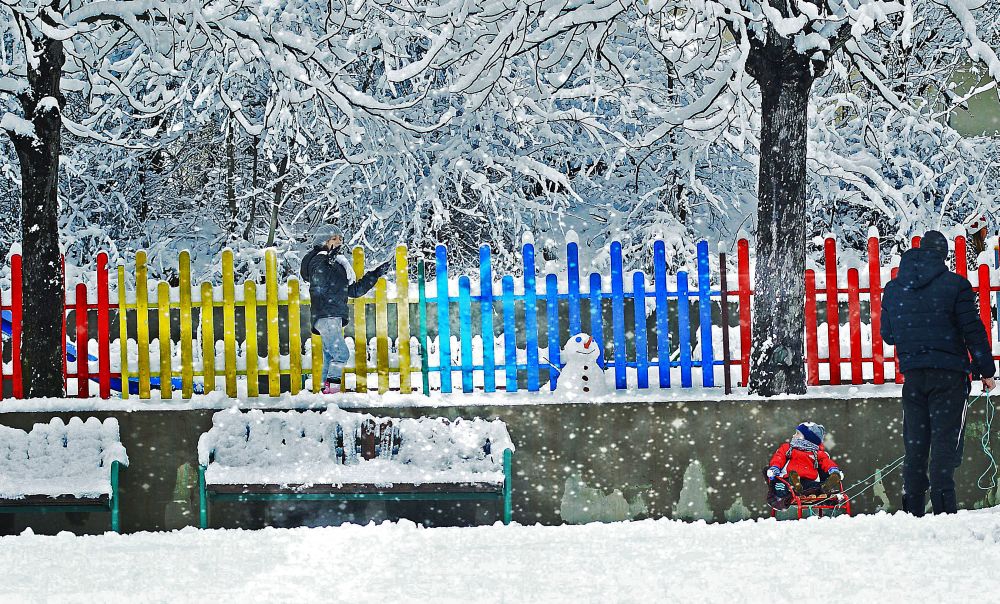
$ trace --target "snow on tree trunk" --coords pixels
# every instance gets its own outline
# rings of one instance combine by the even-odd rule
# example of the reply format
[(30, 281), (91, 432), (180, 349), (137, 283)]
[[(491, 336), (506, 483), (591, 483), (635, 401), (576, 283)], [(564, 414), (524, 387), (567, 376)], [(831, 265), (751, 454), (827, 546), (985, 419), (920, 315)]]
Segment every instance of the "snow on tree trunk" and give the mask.
[(61, 71), (65, 60), (63, 43), (34, 32), (31, 40), (35, 48), (35, 64), (28, 67), (29, 90), (18, 96), (26, 118), (33, 126), (34, 131), (32, 136), (12, 136), (19, 161), (22, 181), (23, 328), (21, 353), (25, 397), (60, 396), (64, 394), (63, 384), (62, 335), (65, 299), (63, 270), (60, 251), (58, 221), (59, 211), (57, 183), (61, 145), (61, 108), (64, 102), (60, 90)]
[(804, 360), (804, 280), (805, 258), (807, 118), (809, 94), (814, 78), (808, 59), (795, 52), (788, 41), (780, 38), (751, 54), (748, 69), (761, 88), (761, 125), (756, 244), (757, 253), (754, 286), (750, 391), (766, 396), (806, 392)]

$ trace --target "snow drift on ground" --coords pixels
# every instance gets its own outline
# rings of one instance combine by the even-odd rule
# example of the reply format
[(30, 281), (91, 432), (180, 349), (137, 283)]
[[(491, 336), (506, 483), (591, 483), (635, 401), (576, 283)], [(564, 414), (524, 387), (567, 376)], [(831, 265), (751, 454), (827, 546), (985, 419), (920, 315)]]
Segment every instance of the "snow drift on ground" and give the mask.
[(1, 601), (117, 602), (305, 602), (310, 601), (405, 602), (801, 602), (805, 601), (908, 602), (997, 602), (1000, 598), (995, 572), (1000, 566), (1000, 507), (951, 515), (917, 519), (903, 514), (777, 522), (769, 520), (710, 525), (666, 520), (556, 527), (528, 526), (424, 529), (408, 523), (312, 529), (220, 530), (77, 537), (24, 535), (0, 538), (0, 568), (5, 569)]

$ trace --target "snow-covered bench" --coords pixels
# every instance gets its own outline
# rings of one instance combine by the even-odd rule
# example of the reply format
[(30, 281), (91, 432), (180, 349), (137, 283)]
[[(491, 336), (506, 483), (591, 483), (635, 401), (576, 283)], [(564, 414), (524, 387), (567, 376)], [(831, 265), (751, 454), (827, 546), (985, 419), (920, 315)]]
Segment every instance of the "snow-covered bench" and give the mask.
[(207, 528), (210, 501), (294, 500), (493, 500), (502, 502), (504, 524), (511, 522), (511, 459), (513, 446), (505, 425), (501, 420), (448, 420), (440, 418), (402, 419), (347, 412), (333, 406), (322, 412), (275, 412), (227, 410), (214, 414), (212, 428), (199, 439), (200, 527)]
[(67, 425), (61, 418), (54, 418), (47, 424), (35, 424), (30, 432), (0, 425), (0, 513), (110, 511), (112, 531), (119, 532), (119, 500), (118, 477), (120, 467), (129, 465), (126, 452), (120, 440), (118, 420), (109, 417), (102, 422), (92, 417), (85, 421), (73, 416)]

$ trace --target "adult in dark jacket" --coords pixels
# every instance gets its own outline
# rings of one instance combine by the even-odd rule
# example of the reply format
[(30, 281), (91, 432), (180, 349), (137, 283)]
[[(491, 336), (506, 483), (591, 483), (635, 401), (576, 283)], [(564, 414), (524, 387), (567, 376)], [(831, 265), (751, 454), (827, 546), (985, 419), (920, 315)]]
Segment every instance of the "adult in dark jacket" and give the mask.
[(301, 272), (303, 278), (309, 282), (310, 306), (313, 331), (322, 337), (324, 362), (321, 372), (324, 383), (324, 393), (336, 389), (333, 385), (340, 382), (343, 366), (349, 359), (349, 351), (342, 332), (348, 318), (348, 299), (362, 296), (374, 286), (378, 279), (389, 271), (390, 263), (384, 263), (357, 279), (351, 263), (343, 254), (343, 233), (338, 227), (323, 227), (314, 237), (313, 248), (303, 259)]
[[(888, 283), (883, 291), (881, 334), (885, 342), (895, 346), (900, 371), (904, 374), (903, 396), (905, 452), (903, 510), (917, 516), (924, 514), (926, 492), (929, 485), (934, 514), (957, 512), (954, 472), (961, 463), (966, 402), (970, 389), (969, 374), (982, 379), (986, 392), (994, 387), (995, 366), (987, 333), (981, 321), (971, 285), (967, 279), (947, 269), (948, 242), (939, 231), (928, 231), (922, 239), (920, 247), (906, 251), (902, 257), (897, 277)], [(930, 464), (930, 477), (928, 481), (928, 460)]]

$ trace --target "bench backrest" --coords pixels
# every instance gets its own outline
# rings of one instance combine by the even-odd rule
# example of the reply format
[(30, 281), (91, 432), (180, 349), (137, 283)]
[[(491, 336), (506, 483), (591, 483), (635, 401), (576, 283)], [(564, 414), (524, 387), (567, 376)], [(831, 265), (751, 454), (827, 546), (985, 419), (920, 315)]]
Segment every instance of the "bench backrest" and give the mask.
[(234, 408), (213, 415), (213, 427), (199, 439), (199, 463), (206, 466), (213, 462), (228, 466), (270, 466), (288, 464), (331, 463), (352, 464), (373, 458), (434, 469), (444, 469), (459, 464), (475, 471), (495, 469), (502, 461), (502, 450), (514, 448), (504, 423), (499, 420), (449, 420), (441, 418), (399, 419), (347, 412), (332, 406), (323, 412), (309, 411), (266, 412), (259, 410), (242, 412)]
[(282, 463), (324, 463), (336, 455), (336, 438), (339, 425), (325, 414), (313, 411), (295, 412), (267, 412), (252, 410), (246, 413), (231, 409), (213, 414), (213, 427), (199, 438), (199, 463), (205, 465), (215, 462), (228, 466), (278, 465)]
[(119, 437), (119, 425), (115, 418), (107, 418), (102, 422), (93, 416), (85, 421), (73, 416), (67, 424), (60, 418), (52, 418), (49, 423), (36, 423), (30, 432), (0, 425), (0, 475), (11, 477), (23, 476), (38, 479), (81, 476), (109, 472), (112, 463), (117, 460), (123, 465), (128, 465), (128, 458)]

